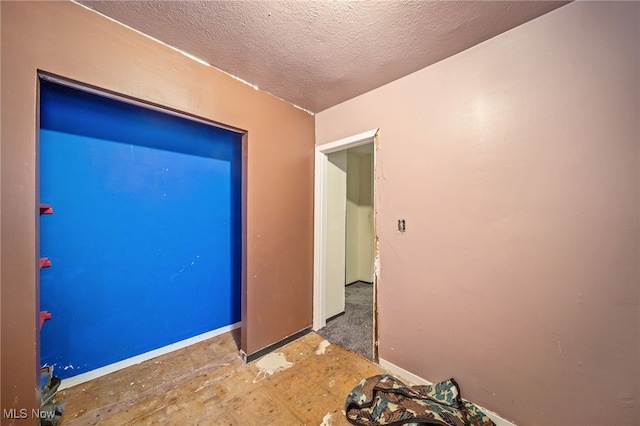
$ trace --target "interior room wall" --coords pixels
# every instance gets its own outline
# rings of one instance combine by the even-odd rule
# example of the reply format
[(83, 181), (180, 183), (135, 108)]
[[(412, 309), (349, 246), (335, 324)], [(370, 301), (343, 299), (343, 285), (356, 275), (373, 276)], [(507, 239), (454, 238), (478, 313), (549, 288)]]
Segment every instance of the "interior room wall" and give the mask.
[[(361, 254), (359, 263), (360, 279), (362, 281), (373, 283), (374, 267), (374, 245), (375, 241), (374, 228), (373, 182), (374, 184), (373, 170), (374, 166), (373, 153), (367, 153), (360, 156), (360, 199), (359, 218), (360, 254)], [(373, 143), (370, 150), (373, 151)]]
[(347, 216), (347, 174), (348, 160), (347, 151), (338, 151), (328, 155), (327, 170), (327, 190), (326, 209), (327, 231), (326, 242), (327, 246), (326, 269), (326, 318), (330, 318), (344, 312), (345, 306), (346, 262), (346, 244), (347, 238), (346, 234)]
[[(453, 377), (461, 384), (463, 396), (519, 424), (635, 425), (640, 416), (639, 225), (639, 98), (640, 4), (633, 2), (574, 2), (448, 59), (316, 115), (316, 143), (323, 144), (378, 127), (376, 203), (381, 270), (378, 286), (379, 357), (433, 382)], [(406, 233), (396, 233), (397, 219), (406, 219)]]
[(351, 150), (347, 150), (347, 178), (346, 223), (346, 283), (349, 284), (360, 280), (360, 272), (359, 268), (360, 258), (359, 233), (359, 220), (360, 190), (360, 165), (359, 156)]
[(346, 208), (347, 214), (346, 261), (346, 284), (358, 281), (373, 282), (373, 216), (372, 189), (373, 185), (372, 168), (372, 154), (358, 152), (359, 148), (347, 150), (347, 204)]
[(2, 408), (34, 408), (37, 404), (38, 370), (38, 282), (37, 257), (38, 208), (36, 140), (37, 125), (37, 69), (199, 116), (247, 131), (245, 202), (246, 216), (246, 273), (243, 279), (244, 302), (242, 308), (243, 327), (241, 347), (250, 354), (310, 326), (312, 310), (312, 235), (314, 117), (279, 99), (245, 84), (211, 67), (201, 64), (166, 46), (71, 2), (1, 2), (1, 201), (2, 207), (1, 248), (1, 400)]

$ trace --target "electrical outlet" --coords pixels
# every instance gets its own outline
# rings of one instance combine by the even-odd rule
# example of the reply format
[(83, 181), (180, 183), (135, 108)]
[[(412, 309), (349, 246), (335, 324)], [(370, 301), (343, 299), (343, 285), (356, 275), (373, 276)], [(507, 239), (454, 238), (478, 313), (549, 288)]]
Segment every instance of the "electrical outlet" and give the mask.
[(398, 232), (400, 233), (404, 233), (406, 230), (405, 220), (403, 219), (399, 219), (398, 222)]

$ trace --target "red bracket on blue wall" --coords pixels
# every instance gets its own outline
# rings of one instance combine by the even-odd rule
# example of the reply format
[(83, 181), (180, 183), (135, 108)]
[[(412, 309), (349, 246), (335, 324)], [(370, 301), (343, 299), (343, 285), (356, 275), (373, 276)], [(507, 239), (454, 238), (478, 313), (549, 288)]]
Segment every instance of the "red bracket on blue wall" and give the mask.
[(53, 264), (51, 262), (47, 257), (42, 257), (44, 258), (40, 258), (39, 263), (40, 269), (44, 268), (49, 267)]
[(53, 208), (48, 204), (40, 204), (40, 214), (52, 214), (53, 212)]
[(52, 318), (52, 314), (47, 311), (40, 311), (39, 323), (39, 327), (41, 331), (43, 324), (45, 320), (48, 320)]

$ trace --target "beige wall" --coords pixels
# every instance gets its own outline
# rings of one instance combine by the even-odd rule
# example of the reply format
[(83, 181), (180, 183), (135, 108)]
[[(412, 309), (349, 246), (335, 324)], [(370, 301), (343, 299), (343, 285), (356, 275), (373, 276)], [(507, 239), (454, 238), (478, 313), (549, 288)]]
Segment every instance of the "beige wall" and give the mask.
[(347, 172), (346, 241), (346, 284), (358, 281), (373, 282), (373, 197), (372, 154), (361, 153), (351, 148), (348, 152)]
[[(638, 3), (576, 2), (409, 76), (316, 115), (316, 142), (322, 144), (378, 127), (376, 206), (381, 265), (378, 293), (380, 357), (433, 382), (455, 376), (462, 388), (463, 396), (523, 425), (632, 425), (640, 419), (639, 223), (639, 93), (640, 7)], [(396, 233), (396, 220), (406, 219), (406, 234)]]
[(2, 217), (1, 238), (1, 408), (30, 408), (36, 405), (37, 370), (39, 361), (37, 341), (38, 273), (36, 269), (38, 213), (36, 123), (37, 69), (187, 112), (248, 131), (246, 259), (246, 280), (244, 288), (242, 348), (251, 354), (311, 325), (312, 301), (312, 232), (314, 117), (266, 93), (254, 89), (212, 68), (198, 63), (164, 46), (70, 2), (13, 2), (1, 1), (1, 109), (1, 189)]
[(327, 155), (327, 170), (326, 227), (327, 231), (326, 240), (326, 304), (325, 309), (327, 319), (344, 312), (345, 307), (346, 240), (347, 178), (347, 151), (338, 151)]

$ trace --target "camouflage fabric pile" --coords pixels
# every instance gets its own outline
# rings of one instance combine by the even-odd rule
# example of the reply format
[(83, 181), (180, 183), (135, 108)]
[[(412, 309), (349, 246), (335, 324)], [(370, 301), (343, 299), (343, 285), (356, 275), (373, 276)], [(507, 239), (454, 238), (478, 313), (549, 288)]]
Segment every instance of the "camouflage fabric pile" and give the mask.
[(356, 386), (347, 397), (345, 410), (348, 421), (355, 425), (366, 426), (427, 425), (450, 426), (495, 426), (492, 420), (487, 416), (475, 405), (461, 398), (460, 390), (456, 382), (452, 379), (429, 386), (410, 386), (406, 385), (396, 378), (390, 375), (380, 375), (365, 379)]

